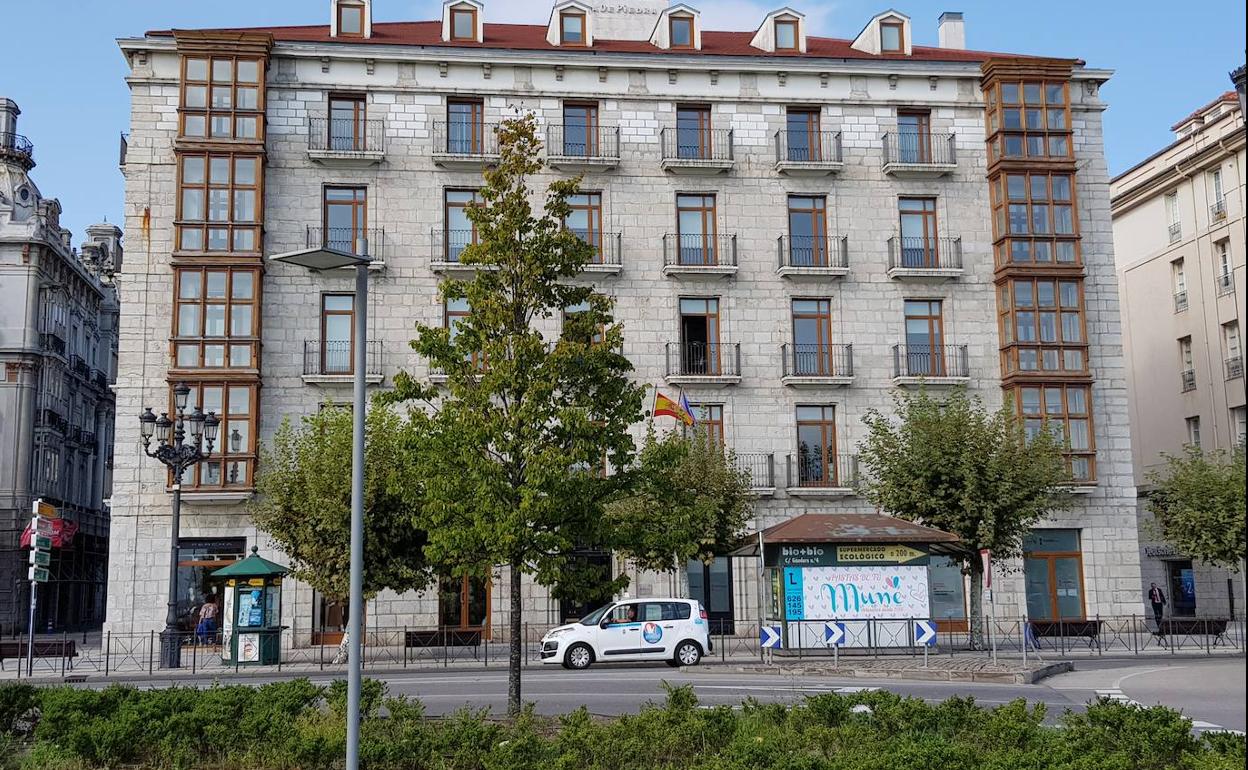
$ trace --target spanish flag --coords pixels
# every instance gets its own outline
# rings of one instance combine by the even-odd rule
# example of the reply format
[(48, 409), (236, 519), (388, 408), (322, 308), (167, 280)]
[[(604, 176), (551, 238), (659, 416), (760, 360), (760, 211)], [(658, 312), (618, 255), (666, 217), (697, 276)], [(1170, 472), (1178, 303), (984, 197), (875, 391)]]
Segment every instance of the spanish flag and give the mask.
[(678, 420), (687, 426), (693, 426), (696, 422), (686, 399), (682, 396), (680, 402), (674, 401), (663, 394), (656, 389), (654, 404), (652, 412), (653, 416), (669, 416)]

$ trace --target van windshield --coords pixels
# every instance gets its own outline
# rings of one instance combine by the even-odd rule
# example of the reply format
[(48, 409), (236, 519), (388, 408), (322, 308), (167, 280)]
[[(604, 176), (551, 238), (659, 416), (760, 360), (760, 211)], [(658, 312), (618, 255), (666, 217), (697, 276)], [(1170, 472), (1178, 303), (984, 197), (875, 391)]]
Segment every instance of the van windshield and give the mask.
[(601, 621), (604, 615), (610, 610), (613, 605), (608, 604), (592, 612), (579, 620), (581, 624), (589, 626), (598, 625)]

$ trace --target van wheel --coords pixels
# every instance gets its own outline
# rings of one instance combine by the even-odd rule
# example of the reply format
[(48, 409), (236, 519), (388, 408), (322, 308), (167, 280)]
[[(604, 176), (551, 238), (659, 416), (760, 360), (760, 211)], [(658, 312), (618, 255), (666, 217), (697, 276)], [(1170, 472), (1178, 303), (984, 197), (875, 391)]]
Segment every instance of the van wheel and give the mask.
[(677, 645), (672, 663), (672, 665), (693, 666), (698, 664), (702, 656), (702, 651), (698, 644), (692, 641), (684, 641)]
[(592, 650), (588, 645), (581, 643), (572, 645), (565, 654), (564, 665), (565, 668), (577, 670), (584, 669), (591, 665), (594, 658)]

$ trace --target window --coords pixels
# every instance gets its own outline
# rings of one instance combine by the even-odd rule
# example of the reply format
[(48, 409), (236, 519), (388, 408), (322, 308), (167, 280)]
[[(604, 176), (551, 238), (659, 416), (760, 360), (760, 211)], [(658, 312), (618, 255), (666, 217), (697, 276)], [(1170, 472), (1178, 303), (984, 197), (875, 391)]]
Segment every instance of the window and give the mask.
[(881, 53), (904, 53), (904, 24), (899, 21), (884, 21), (879, 24), (880, 32), (880, 45)]
[(1243, 377), (1243, 367), (1240, 334), (1238, 320), (1222, 324), (1222, 332), (1223, 344), (1226, 352), (1225, 367), (1225, 374), (1227, 380)]
[(694, 48), (694, 31), (693, 27), (694, 21), (692, 17), (687, 15), (669, 15), (669, 47), (674, 48)]
[(367, 150), (366, 113), (366, 102), (364, 96), (334, 96), (329, 99), (328, 149), (342, 152)]
[(588, 300), (574, 305), (563, 308), (563, 338), (569, 340), (583, 343), (589, 345), (597, 345), (602, 343), (605, 338), (605, 326), (574, 331), (573, 327), (580, 314), (590, 311), (590, 305)]
[(677, 196), (678, 254), (678, 265), (714, 265), (719, 263), (717, 249), (718, 244), (716, 228), (716, 198), (714, 194), (683, 194)]
[(1080, 620), (1085, 617), (1084, 596), (1084, 583), (1079, 530), (1071, 529), (1037, 530), (1025, 536), (1023, 541), (1025, 590), (1029, 620), (1036, 621)]
[(473, 190), (447, 190), (444, 194), (444, 246), (442, 258), (448, 262), (458, 262), (463, 251), (469, 246), (477, 243), (477, 234), (475, 226), (468, 216), (469, 208), (480, 205), (481, 201), (479, 193)]
[(1212, 201), (1210, 208), (1210, 215), (1211, 221), (1217, 222), (1226, 218), (1226, 210), (1221, 171), (1220, 169), (1216, 169), (1209, 173), (1209, 179)]
[(1236, 446), (1243, 447), (1248, 435), (1248, 412), (1244, 406), (1231, 408), (1230, 411), (1232, 428)]
[(262, 141), (263, 97), (263, 85), (260, 75), (261, 61), (257, 59), (233, 57), (214, 57), (210, 58), (184, 57), (183, 63), (181, 102), (181, 137), (234, 140)]
[(583, 13), (575, 11), (563, 11), (560, 15), (560, 40), (562, 45), (583, 46), (587, 44), (586, 23), (586, 18)]
[(1174, 304), (1176, 312), (1187, 310), (1189, 305), (1185, 275), (1185, 267), (1183, 259), (1178, 259), (1171, 262), (1173, 284), (1174, 288)]
[(790, 18), (777, 18), (774, 23), (775, 47), (776, 51), (798, 51), (798, 20)]
[(1003, 81), (985, 90), (988, 103), (989, 163), (1003, 158), (1070, 158), (1071, 150), (1068, 85), (1064, 82), (1027, 82)]
[(477, 15), (476, 9), (469, 7), (455, 7), (450, 9), (450, 40), (455, 41), (476, 41)]
[(448, 127), (446, 152), (454, 154), (482, 154), (484, 150), (485, 127), (483, 122), (484, 112), (483, 102), (476, 100), (449, 100), (447, 110)]
[(1016, 403), (1025, 433), (1030, 440), (1045, 428), (1055, 431), (1059, 441), (1065, 444), (1065, 453), (1071, 480), (1077, 483), (1095, 480), (1095, 451), (1089, 390), (1088, 385), (1044, 385), (1040, 386), (1024, 386), (1018, 389)]
[(734, 634), (734, 626), (732, 558), (717, 555), (709, 564), (696, 559), (688, 561), (687, 566), (689, 597), (700, 602), (708, 616), (707, 620), (709, 629), (712, 634)]
[(563, 106), (563, 155), (574, 157), (594, 157), (600, 155), (599, 112), (597, 103), (567, 102)]
[[(196, 628), (196, 612), (202, 603), (210, 601), (221, 605), (225, 587), (225, 579), (214, 579), (209, 576), (218, 569), (232, 565), (246, 556), (246, 540), (242, 538), (211, 539), (179, 538), (177, 545), (177, 603), (175, 611), (179, 630), (188, 634), (194, 633)], [(218, 612), (218, 621), (223, 616)]]
[(1178, 203), (1178, 196), (1177, 191), (1165, 194), (1164, 201), (1169, 242), (1173, 244), (1181, 239), (1182, 235), (1180, 215)]
[(322, 242), (323, 246), (355, 254), (363, 255), (368, 253), (367, 206), (367, 189), (362, 187), (326, 187), (323, 191), (323, 221)]
[(179, 197), (177, 203), (177, 249), (186, 252), (241, 252), (256, 253), (260, 251), (259, 225), (261, 205), (260, 178), (260, 158), (248, 155), (179, 154)]
[(834, 373), (832, 350), (831, 299), (791, 299), (791, 312), (793, 332), (793, 356), (792, 365), (794, 374), (801, 376), (828, 376)]
[(354, 330), (354, 294), (323, 294), (321, 298), (321, 323), (320, 374), (353, 374), (354, 357), (353, 352)]
[(997, 263), (1046, 264), (1078, 264), (1079, 256), (1072, 176), (1064, 173), (1022, 172), (1004, 174), (994, 178), (990, 186), (994, 216), (994, 237), (1000, 241), (997, 250)]
[(258, 270), (246, 268), (193, 268), (175, 269), (174, 338), (174, 369), (235, 368), (254, 369), (258, 367), (259, 275)]
[(823, 159), (820, 137), (820, 110), (816, 108), (790, 108), (786, 112), (786, 157), (788, 161), (803, 162), (819, 161)]
[(1222, 239), (1214, 243), (1217, 275), (1216, 279), (1218, 297), (1234, 292), (1234, 282), (1229, 249), (1229, 239)]
[[(221, 421), (211, 457), (190, 471), (184, 481), (191, 486), (202, 487), (251, 488), (256, 452), (254, 427), (257, 385), (247, 384), (212, 382), (192, 385), (188, 404), (199, 405), (205, 413), (215, 412)], [(169, 400), (172, 407), (173, 399), (171, 390)]]
[[(460, 324), (470, 316), (470, 307), (466, 298), (444, 300), (444, 328), (448, 330), (451, 342), (455, 340), (458, 334)], [(480, 368), (484, 368), (485, 357), (483, 351), (472, 351), (463, 357), (474, 366)]]
[(905, 300), (904, 305), (905, 343), (904, 348), (904, 375), (909, 376), (945, 376), (946, 369), (943, 331), (942, 300)]
[(1190, 336), (1178, 339), (1180, 357), (1182, 390), (1185, 392), (1196, 389), (1192, 342)]
[(684, 375), (703, 376), (714, 376), (723, 372), (719, 339), (719, 306), (717, 298), (680, 298), (679, 303), (680, 325), (680, 373)]
[(827, 266), (829, 261), (825, 199), (821, 196), (788, 196), (789, 237), (789, 264), (802, 267)]
[(692, 404), (692, 412), (697, 422), (696, 429), (717, 447), (725, 446), (723, 404)]
[(919, 164), (932, 162), (932, 144), (930, 122), (930, 114), (925, 111), (898, 111), (898, 160), (903, 163)]
[[(440, 629), (487, 632), (489, 625), (490, 585), (488, 579), (472, 576), (442, 577), (439, 581), (438, 597), (439, 601), (438, 611), (439, 625)], [(456, 643), (453, 639), (450, 643)]]
[(365, 22), (364, 6), (359, 4), (347, 2), (339, 2), (337, 9), (337, 31), (339, 36), (363, 37)]
[(1081, 281), (1045, 279), (1011, 279), (998, 286), (999, 336), (1007, 349), (1002, 352), (1002, 371), (1008, 374), (1020, 372), (1083, 373), (1087, 368), (1083, 294)]
[(569, 196), (567, 201), (571, 210), (564, 223), (565, 227), (595, 248), (594, 263), (602, 263), (603, 250), (602, 213), (601, 193), (593, 192)]
[(899, 199), (900, 240), (901, 266), (908, 268), (935, 268), (940, 266), (937, 233), (936, 198), (914, 198), (904, 197)]
[(835, 407), (830, 405), (798, 406), (796, 410), (796, 420), (798, 451), (798, 486), (829, 487), (838, 487), (838, 471), (836, 457)]
[(712, 157), (711, 110), (709, 106), (693, 106), (683, 105), (677, 107), (676, 126), (677, 158), (708, 159)]
[(1187, 443), (1190, 447), (1201, 448), (1200, 423), (1200, 418), (1197, 416), (1186, 418), (1185, 423)]

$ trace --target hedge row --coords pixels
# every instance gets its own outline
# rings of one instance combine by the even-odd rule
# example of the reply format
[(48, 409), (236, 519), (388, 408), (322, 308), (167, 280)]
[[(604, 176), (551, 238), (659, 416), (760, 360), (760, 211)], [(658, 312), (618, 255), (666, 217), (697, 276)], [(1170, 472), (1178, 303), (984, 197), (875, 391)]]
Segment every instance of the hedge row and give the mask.
[[(1108, 700), (1091, 704), (1085, 713), (1063, 715), (1060, 729), (1044, 725), (1045, 707), (1018, 701), (989, 710), (956, 696), (938, 705), (881, 691), (849, 695), (821, 694), (792, 707), (746, 700), (740, 708), (700, 708), (690, 687), (670, 688), (665, 703), (648, 706), (638, 714), (599, 720), (583, 709), (550, 720), (528, 712), (506, 723), (466, 710), (446, 719), (427, 718), (419, 701), (387, 696), (381, 683), (366, 683), (362, 732), (362, 765), (369, 770), (783, 770), (895, 770), (912, 767), (935, 770), (1239, 770), (1245, 767), (1244, 737), (1221, 734), (1193, 737), (1189, 720), (1165, 707), (1142, 708)], [(345, 686), (318, 687), (303, 679), (258, 687), (228, 686), (142, 690), (117, 685), (101, 690), (0, 686), (0, 768), (12, 769), (171, 768), (178, 770), (328, 770), (341, 767), (345, 743)]]

